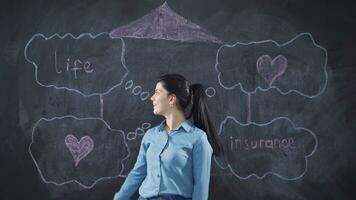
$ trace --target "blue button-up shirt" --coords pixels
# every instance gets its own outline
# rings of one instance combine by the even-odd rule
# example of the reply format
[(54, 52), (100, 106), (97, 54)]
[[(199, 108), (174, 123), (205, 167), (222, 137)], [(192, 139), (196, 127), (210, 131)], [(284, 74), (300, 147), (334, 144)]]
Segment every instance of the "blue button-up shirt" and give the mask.
[(187, 119), (169, 133), (164, 129), (165, 125), (165, 120), (159, 125), (148, 130), (145, 134), (142, 140), (138, 156), (134, 167), (130, 172), (120, 190), (114, 196), (114, 200), (128, 200), (139, 187), (139, 193), (142, 197), (147, 198), (160, 195), (174, 194), (179, 195), (196, 200), (208, 200), (211, 160), (213, 151), (211, 146), (204, 131), (194, 126), (191, 120)]

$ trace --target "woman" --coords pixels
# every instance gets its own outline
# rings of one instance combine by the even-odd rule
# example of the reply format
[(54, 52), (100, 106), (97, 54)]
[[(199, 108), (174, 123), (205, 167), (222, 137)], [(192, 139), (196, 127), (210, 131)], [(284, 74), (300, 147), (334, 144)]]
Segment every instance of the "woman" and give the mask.
[[(127, 177), (119, 192), (115, 193), (114, 200), (128, 200), (139, 187), (139, 200), (152, 199), (168, 199), (172, 200), (179, 199), (208, 200), (211, 160), (212, 155), (218, 156), (223, 154), (223, 148), (218, 139), (217, 133), (210, 119), (206, 102), (206, 95), (201, 84), (196, 84), (190, 85), (183, 75), (175, 74), (167, 74), (160, 77), (156, 83), (155, 92), (151, 98), (153, 105), (153, 110), (154, 114), (164, 116), (165, 120), (159, 125), (148, 130), (143, 137), (135, 166), (130, 172)], [(186, 115), (186, 110), (191, 107), (189, 115)]]

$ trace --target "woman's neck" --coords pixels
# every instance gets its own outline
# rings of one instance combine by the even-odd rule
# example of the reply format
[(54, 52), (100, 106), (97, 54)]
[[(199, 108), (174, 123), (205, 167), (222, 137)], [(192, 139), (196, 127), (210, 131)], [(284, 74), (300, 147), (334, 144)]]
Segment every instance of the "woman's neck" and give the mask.
[(178, 127), (178, 126), (187, 119), (185, 119), (185, 115), (184, 113), (180, 111), (175, 111), (177, 112), (173, 112), (166, 116), (166, 125), (165, 129), (168, 133), (169, 132), (174, 129)]

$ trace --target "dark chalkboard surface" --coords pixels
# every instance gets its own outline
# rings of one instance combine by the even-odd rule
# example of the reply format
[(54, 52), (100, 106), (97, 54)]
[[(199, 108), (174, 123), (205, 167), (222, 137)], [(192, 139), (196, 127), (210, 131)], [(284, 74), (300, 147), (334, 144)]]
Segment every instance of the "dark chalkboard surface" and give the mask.
[[(3, 64), (1, 78), (3, 88), (1, 128), (1, 145), (2, 199), (112, 199), (114, 193), (118, 191), (135, 162), (140, 142), (146, 130), (158, 124), (163, 119), (153, 115), (150, 97), (155, 86), (155, 79), (166, 73), (179, 73), (185, 76), (193, 83), (203, 83), (213, 119), (226, 152), (223, 157), (213, 157), (209, 199), (354, 199), (353, 189), (356, 176), (355, 151), (355, 82), (355, 44), (356, 22), (351, 3), (316, 1), (241, 1), (187, 0), (155, 1), (151, 0), (133, 1), (89, 1), (58, 1), (4, 2), (2, 8), (1, 58)], [(139, 197), (137, 192), (132, 199)]]

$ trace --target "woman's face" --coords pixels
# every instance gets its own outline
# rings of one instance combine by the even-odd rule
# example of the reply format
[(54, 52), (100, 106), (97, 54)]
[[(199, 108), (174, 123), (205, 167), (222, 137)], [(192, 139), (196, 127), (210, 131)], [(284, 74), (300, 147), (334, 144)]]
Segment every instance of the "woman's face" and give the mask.
[(168, 91), (164, 89), (162, 83), (160, 82), (159, 81), (156, 85), (154, 94), (152, 95), (150, 99), (152, 100), (153, 104), (153, 113), (156, 115), (163, 115), (167, 114), (167, 111), (169, 111), (171, 107), (170, 104), (172, 104), (172, 95), (168, 95), (169, 93)]

